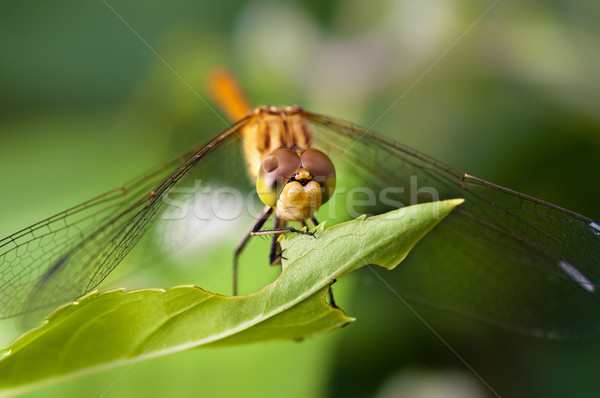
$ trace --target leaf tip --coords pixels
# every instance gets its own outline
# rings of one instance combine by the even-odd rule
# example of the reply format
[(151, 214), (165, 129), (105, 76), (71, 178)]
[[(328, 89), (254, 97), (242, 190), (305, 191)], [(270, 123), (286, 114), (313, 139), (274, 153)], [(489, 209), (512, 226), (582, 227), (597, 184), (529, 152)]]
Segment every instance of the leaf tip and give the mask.
[(323, 233), (324, 232), (327, 221), (324, 221), (316, 226), (312, 231), (315, 232)]
[(455, 207), (456, 207), (464, 203), (466, 199), (462, 198), (456, 198), (454, 199), (450, 199), (442, 201), (445, 202), (449, 204), (450, 206)]

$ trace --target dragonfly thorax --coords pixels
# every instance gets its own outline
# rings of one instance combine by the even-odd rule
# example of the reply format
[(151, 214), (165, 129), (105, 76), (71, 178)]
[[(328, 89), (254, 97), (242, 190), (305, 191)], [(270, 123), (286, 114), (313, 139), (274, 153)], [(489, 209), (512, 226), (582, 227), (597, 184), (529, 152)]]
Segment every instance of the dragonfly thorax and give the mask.
[(269, 106), (263, 106), (254, 109), (240, 130), (241, 136), (244, 143), (243, 148), (249, 174), (255, 180), (261, 165), (262, 161), (275, 150), (281, 148), (297, 149), (301, 151), (310, 148), (312, 144), (312, 134), (304, 116), (304, 111), (298, 106), (277, 107)]

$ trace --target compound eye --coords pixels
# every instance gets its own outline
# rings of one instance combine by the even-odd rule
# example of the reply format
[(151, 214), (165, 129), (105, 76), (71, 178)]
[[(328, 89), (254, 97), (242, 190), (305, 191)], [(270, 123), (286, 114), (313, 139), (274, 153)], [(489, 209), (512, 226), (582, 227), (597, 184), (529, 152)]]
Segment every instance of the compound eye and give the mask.
[(336, 180), (336, 174), (334, 165), (330, 158), (325, 153), (313, 148), (311, 148), (304, 151), (301, 156), (302, 167), (308, 170), (313, 177), (313, 180), (320, 184), (322, 191), (322, 203), (325, 203), (332, 195), (335, 188)]
[(276, 205), (278, 196), (284, 185), (294, 174), (300, 168), (301, 162), (299, 155), (295, 152), (288, 149), (282, 148), (275, 150), (264, 159), (258, 174), (256, 183), (257, 187), (258, 195), (265, 205), (272, 207)]

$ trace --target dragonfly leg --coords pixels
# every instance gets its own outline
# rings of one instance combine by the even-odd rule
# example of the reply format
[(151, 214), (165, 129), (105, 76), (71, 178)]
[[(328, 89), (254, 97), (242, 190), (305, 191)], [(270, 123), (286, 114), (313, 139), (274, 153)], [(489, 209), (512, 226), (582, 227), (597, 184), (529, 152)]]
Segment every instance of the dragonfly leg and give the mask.
[[(281, 255), (281, 250), (280, 245), (278, 241), (278, 234), (273, 234), (269, 259), (270, 265), (275, 265), (279, 264), (282, 258)], [(285, 220), (280, 220), (276, 213), (274, 216), (274, 220), (273, 224), (275, 229), (285, 228)]]
[(314, 226), (314, 227), (318, 226), (319, 223), (314, 215), (310, 217), (310, 219)]
[(283, 227), (281, 228), (276, 228), (269, 230), (256, 231), (250, 232), (250, 235), (254, 236), (265, 235), (279, 235), (284, 233), (288, 233), (290, 232), (302, 234), (302, 235), (315, 236), (315, 232), (309, 232), (301, 230), (291, 227)]
[[(298, 233), (315, 237), (313, 232), (308, 232), (285, 226), (285, 220), (281, 220), (274, 214), (274, 228), (269, 230), (260, 230), (273, 213), (274, 209), (272, 207), (266, 206), (249, 229), (239, 244), (235, 251), (232, 269), (233, 287), (233, 295), (237, 295), (237, 277), (239, 257), (251, 236), (268, 235), (273, 235), (270, 256), (270, 264), (274, 265), (278, 263), (282, 257), (279, 242), (276, 242), (279, 234), (291, 232)], [(307, 226), (305, 222), (303, 226)]]
[(260, 230), (265, 223), (271, 216), (273, 212), (273, 208), (266, 205), (261, 213), (257, 218), (238, 245), (235, 251), (234, 255), (234, 259), (232, 269), (232, 276), (233, 296), (237, 295), (237, 276), (239, 256), (240, 256), (250, 237), (254, 235), (254, 233)]
[(332, 307), (337, 309), (338, 307), (335, 302), (332, 289), (332, 285), (338, 280), (334, 279), (332, 283), (329, 286), (328, 294), (329, 296), (329, 302)]
[(271, 265), (276, 265), (280, 263), (281, 259), (284, 259), (280, 245), (278, 241), (278, 236), (284, 233), (292, 232), (315, 237), (313, 232), (308, 232), (285, 226), (285, 221), (279, 219), (275, 216), (274, 228), (270, 230), (256, 231), (252, 231), (248, 234), (251, 236), (268, 235), (272, 235), (272, 241), (269, 260)]

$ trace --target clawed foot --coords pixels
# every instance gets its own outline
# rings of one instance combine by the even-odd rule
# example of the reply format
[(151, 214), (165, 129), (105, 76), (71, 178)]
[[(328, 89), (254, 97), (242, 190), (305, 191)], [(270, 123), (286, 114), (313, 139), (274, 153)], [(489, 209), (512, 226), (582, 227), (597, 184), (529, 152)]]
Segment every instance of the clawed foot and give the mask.
[(271, 260), (270, 265), (278, 265), (281, 260), (288, 260), (287, 258), (283, 256), (283, 250), (280, 252)]
[(303, 235), (307, 235), (310, 236), (315, 237), (315, 232), (309, 232), (301, 230), (293, 229), (291, 229), (290, 232), (298, 233)]

